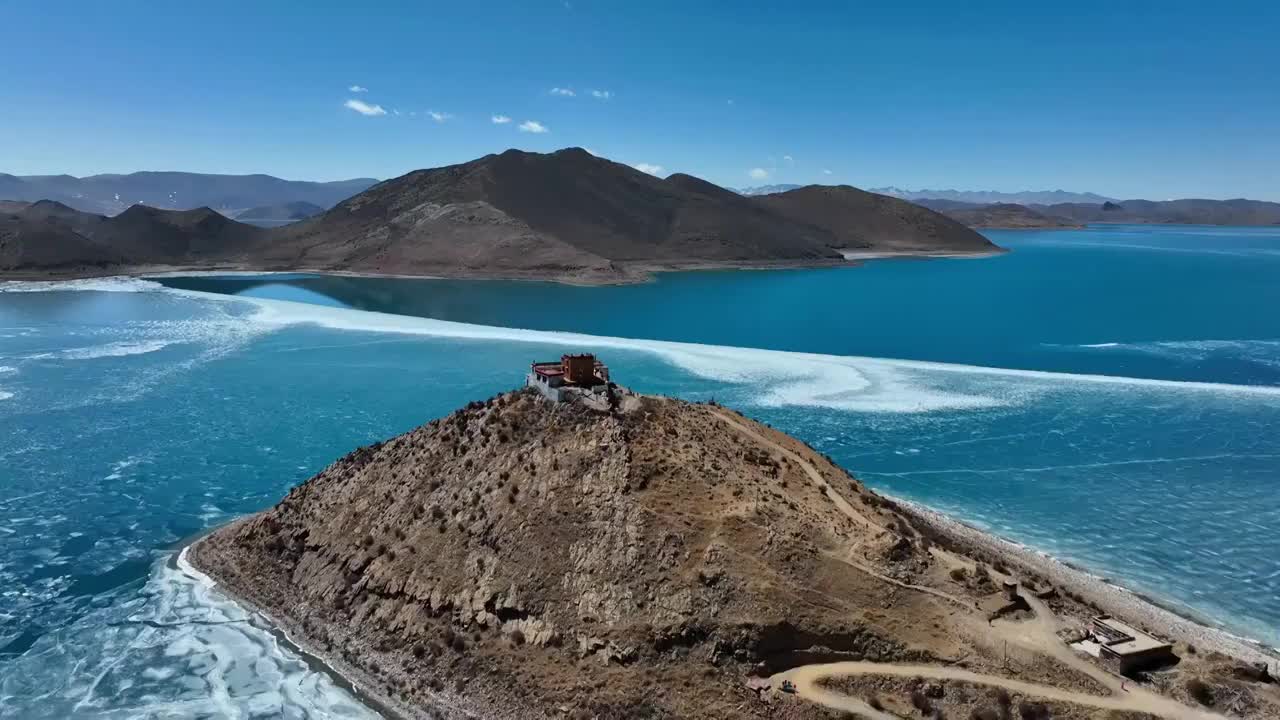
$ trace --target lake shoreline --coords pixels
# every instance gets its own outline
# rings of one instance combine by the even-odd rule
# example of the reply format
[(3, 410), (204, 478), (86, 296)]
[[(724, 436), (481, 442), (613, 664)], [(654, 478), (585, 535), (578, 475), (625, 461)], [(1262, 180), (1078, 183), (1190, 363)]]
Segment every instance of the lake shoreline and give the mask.
[(1001, 559), (1007, 564), (1030, 570), (1046, 579), (1057, 591), (1077, 594), (1096, 604), (1105, 612), (1143, 627), (1166, 640), (1194, 645), (1197, 651), (1215, 651), (1246, 662), (1265, 663), (1274, 668), (1280, 663), (1280, 650), (1269, 648), (1259, 641), (1236, 635), (1226, 630), (1205, 624), (1206, 619), (1192, 617), (1176, 609), (1164, 606), (1160, 601), (1124, 586), (1123, 579), (1108, 579), (1054, 557), (1047, 552), (1014, 541), (922, 504), (889, 495), (891, 499), (918, 520), (948, 536)]
[[(1267, 314), (1230, 311), (1275, 304), (1279, 231), (1120, 228), (1073, 235), (1020, 231), (986, 233), (1014, 251), (990, 263), (870, 262), (856, 270), (663, 273), (651, 284), (584, 289), (548, 282), (407, 281), (215, 270), (207, 277), (0, 283), (0, 396), (0, 414), (16, 423), (0, 444), (15, 483), (0, 521), (19, 599), (0, 627), (20, 651), (44, 628), (58, 628), (65, 654), (31, 652), (12, 659), (9, 696), (22, 716), (61, 701), (57, 714), (68, 714), (79, 698), (47, 695), (59, 677), (94, 679), (94, 665), (112, 661), (112, 648), (94, 646), (103, 628), (77, 621), (90, 604), (140, 599), (147, 565), (131, 560), (199, 527), (260, 509), (354, 443), (384, 437), (510, 385), (516, 367), (564, 352), (596, 350), (625, 381), (648, 392), (717, 400), (814, 444), (869, 483), (1060, 560), (1101, 585), (1191, 619), (1251, 653), (1280, 647), (1274, 532), (1277, 439), (1257, 430), (1280, 422), (1280, 324)], [(285, 709), (356, 705), (324, 675), (311, 673), (252, 617), (253, 647), (220, 642), (219, 657), (262, 658), (306, 682), (305, 694), (285, 698)], [(154, 699), (142, 686), (128, 697), (143, 708), (182, 691), (184, 659), (161, 660)], [(232, 618), (245, 614), (162, 564), (157, 582), (172, 580)], [(1199, 657), (1154, 678), (1174, 684), (1204, 665), (1234, 666), (1198, 642)], [(290, 680), (271, 688), (241, 686), (247, 702), (295, 687)], [(936, 572), (937, 588), (968, 593), (973, 587)], [(314, 636), (335, 654), (345, 645), (313, 626)], [(1052, 601), (1077, 619), (1091, 617), (1088, 607)], [(424, 681), (453, 678), (447, 667), (419, 672)], [(126, 638), (149, 628), (111, 625), (111, 635)], [(1039, 588), (1046, 572), (1025, 575)]]
[(247, 610), (262, 620), (265, 628), (288, 648), (301, 656), (308, 666), (331, 677), (335, 684), (351, 693), (360, 702), (389, 720), (473, 720), (480, 716), (464, 707), (466, 702), (449, 690), (437, 694), (438, 704), (428, 708), (413, 708), (383, 691), (369, 674), (342, 659), (327, 652), (296, 623), (268, 611), (248, 594), (237, 591), (215, 578), (199, 566), (198, 554), (200, 543), (213, 534), (253, 518), (258, 513), (251, 513), (204, 532), (174, 554), (172, 560), (175, 568)]
[(301, 267), (294, 268), (256, 267), (242, 263), (173, 266), (167, 265), (126, 266), (64, 270), (0, 270), (0, 281), (66, 281), (113, 277), (132, 277), (141, 278), (189, 275), (276, 274), (308, 274), (358, 278), (509, 280), (557, 283), (578, 286), (632, 285), (653, 282), (655, 274), (664, 273), (722, 270), (792, 270), (855, 267), (867, 260), (888, 259), (976, 259), (997, 256), (1009, 251), (1002, 248), (968, 251), (940, 251), (924, 250), (859, 252), (842, 250), (843, 258), (769, 261), (685, 261), (618, 263), (606, 273), (593, 269), (508, 271), (465, 268), (441, 268), (412, 273), (405, 273)]

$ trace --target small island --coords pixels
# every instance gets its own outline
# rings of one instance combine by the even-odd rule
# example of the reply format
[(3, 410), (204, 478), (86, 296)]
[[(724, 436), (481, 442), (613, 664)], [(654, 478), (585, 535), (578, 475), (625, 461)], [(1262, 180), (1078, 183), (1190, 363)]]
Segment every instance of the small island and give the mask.
[(412, 718), (996, 718), (1272, 718), (1280, 716), (1280, 693), (1261, 654), (1094, 581), (922, 509), (881, 496), (804, 443), (715, 403), (694, 403), (630, 392), (593, 356), (579, 354), (529, 365), (524, 388), (479, 401), (392, 439), (357, 449), (291, 491), (275, 506), (219, 529), (184, 551), (185, 559), (352, 683), (389, 714)]

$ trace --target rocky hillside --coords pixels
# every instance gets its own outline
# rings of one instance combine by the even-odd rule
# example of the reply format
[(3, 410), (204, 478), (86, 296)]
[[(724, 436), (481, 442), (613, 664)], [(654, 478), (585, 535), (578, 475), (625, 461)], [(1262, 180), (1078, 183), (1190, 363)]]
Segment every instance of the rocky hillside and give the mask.
[(90, 224), (96, 225), (96, 216), (88, 216), (51, 201), (42, 201), (33, 205), (20, 202), (5, 202), (0, 205), (0, 270), (50, 271), (92, 268), (103, 269), (120, 264), (124, 259), (123, 255), (112, 248), (94, 242), (84, 234)]
[(848, 186), (828, 186), (812, 185), (789, 191), (761, 196), (754, 200), (782, 215), (820, 227), (834, 237), (836, 245), (842, 249), (869, 252), (991, 252), (1000, 250), (987, 239), (960, 223), (937, 212), (901, 199), (868, 192)]
[[(574, 148), (546, 154), (510, 150), (462, 164), (418, 171), (378, 184), (323, 213), (261, 233), (233, 225), (192, 229), (193, 267), (215, 265), (264, 270), (334, 270), (393, 274), (529, 278), (590, 282), (642, 280), (650, 270), (707, 267), (813, 266), (844, 263), (844, 250), (979, 252), (994, 249), (981, 235), (909, 203), (848, 188), (805, 189), (759, 199), (746, 197), (686, 174), (659, 178)], [(210, 214), (211, 210), (163, 211), (136, 204), (117, 216), (132, 222), (146, 212), (163, 232), (156, 234), (144, 223), (132, 227), (132, 235), (98, 233), (87, 248), (72, 238), (82, 224), (109, 228), (117, 218), (89, 215), (62, 223), (48, 219), (38, 231), (12, 221), (6, 237), (16, 264), (6, 268), (25, 271), (110, 265), (113, 272), (174, 262), (173, 246), (182, 242), (171, 229), (196, 224), (188, 213)], [(280, 225), (308, 214), (309, 209), (268, 208), (244, 218), (265, 225)], [(239, 238), (224, 246), (208, 246), (198, 234), (221, 236)], [(66, 239), (39, 249), (24, 247), (54, 233)], [(21, 262), (39, 256), (40, 264)]]
[(864, 490), (845, 473), (788, 438), (730, 413), (724, 415), (750, 429), (736, 432), (713, 408), (657, 398), (631, 398), (626, 412), (611, 416), (579, 405), (553, 405), (526, 391), (495, 398), (343, 458), (288, 495), (278, 506), (213, 535), (195, 549), (196, 564), (272, 613), (286, 615), (322, 647), (384, 682), (411, 704), (463, 705), (488, 717), (536, 718), (566, 705), (602, 717), (743, 717), (744, 679), (753, 667), (792, 662), (790, 654), (840, 651), (878, 660), (920, 658), (946, 612), (927, 600), (901, 599), (922, 621), (914, 630), (872, 611), (881, 602), (882, 584), (849, 571), (838, 557), (854, 538), (877, 554), (899, 552), (897, 532), (876, 539), (840, 512), (802, 469), (753, 436), (757, 432), (811, 457), (827, 482), (856, 499)]
[(207, 208), (183, 211), (168, 211), (136, 205), (113, 217), (80, 212), (58, 202), (44, 200), (30, 204), (6, 203), (0, 207), (0, 271), (110, 272), (122, 268), (149, 266), (198, 266), (242, 260), (252, 254), (265, 240), (264, 231), (231, 220)]
[[(1009, 570), (996, 559), (990, 567), (913, 514), (879, 497), (802, 443), (723, 408), (627, 394), (615, 413), (578, 403), (555, 405), (529, 390), (481, 401), (386, 442), (358, 449), (290, 492), (277, 506), (219, 530), (193, 547), (189, 559), (234, 595), (260, 608), (298, 640), (399, 713), (410, 717), (559, 718), (845, 718), (800, 696), (754, 693), (749, 686), (774, 673), (830, 660), (946, 664), (959, 657), (971, 671), (1001, 673), (1002, 641), (1027, 636), (1026, 629), (991, 629), (986, 610), (1008, 604), (996, 591)], [(1019, 654), (1019, 678), (1087, 694), (1104, 690), (1109, 677), (1077, 660)], [(1074, 600), (1054, 597), (1055, 609), (1090, 612)]]
[(544, 154), (512, 150), (459, 165), (418, 171), (380, 184), (313, 219), (282, 230), (271, 256), (277, 262), (313, 266), (337, 265), (382, 271), (519, 273), (573, 271), (590, 276), (623, 275), (628, 266), (676, 266), (709, 263), (839, 262), (832, 236), (810, 225), (781, 217), (732, 192), (682, 174), (664, 180), (575, 148)]

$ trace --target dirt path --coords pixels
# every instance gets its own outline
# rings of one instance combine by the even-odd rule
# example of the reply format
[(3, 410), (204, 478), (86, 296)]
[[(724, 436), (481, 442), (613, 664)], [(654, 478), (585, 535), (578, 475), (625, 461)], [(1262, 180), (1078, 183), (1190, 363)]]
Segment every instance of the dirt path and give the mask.
[[(1071, 703), (1102, 709), (1143, 712), (1174, 720), (1214, 720), (1224, 716), (1188, 706), (1138, 687), (1129, 688), (1118, 678), (1073, 652), (1056, 634), (1059, 628), (1058, 619), (1042, 600), (1027, 592), (1024, 596), (1036, 617), (1031, 622), (992, 624), (988, 631), (1002, 639), (1051, 658), (1096, 680), (1111, 691), (1111, 695), (1100, 696), (950, 667), (853, 661), (800, 666), (773, 676), (770, 684), (777, 689), (785, 679), (793, 683), (800, 697), (827, 707), (879, 720), (897, 720), (895, 716), (874, 709), (863, 700), (822, 688), (818, 682), (824, 679), (860, 675), (875, 675), (962, 681), (1003, 688), (1032, 697)], [(735, 430), (772, 449), (799, 465), (815, 486), (845, 515), (854, 521), (868, 526), (885, 527), (855, 508), (807, 461), (794, 452), (737, 421), (732, 415), (717, 408), (711, 413)], [(906, 583), (883, 574), (851, 557), (841, 557), (843, 562), (887, 583), (928, 594), (969, 609), (969, 602), (934, 588)]]
[(739, 422), (730, 413), (714, 407), (711, 412), (719, 419), (733, 428), (738, 432), (776, 451), (789, 460), (799, 465), (815, 486), (829, 498), (842, 513), (856, 522), (883, 528), (882, 524), (874, 521), (862, 513), (847, 501), (836, 488), (826, 481), (818, 470), (796, 453)]
[(954, 604), (966, 610), (973, 610), (972, 601), (968, 601), (931, 587), (909, 583), (892, 577), (882, 573), (872, 567), (860, 562), (855, 558), (830, 555), (839, 561), (889, 584), (899, 587), (930, 595)]
[[(1207, 711), (1189, 707), (1170, 699), (1136, 688), (1110, 696), (1097, 696), (1034, 683), (988, 675), (951, 667), (851, 661), (802, 666), (771, 677), (771, 685), (778, 688), (785, 679), (793, 683), (799, 696), (833, 709), (864, 714), (870, 709), (862, 700), (823, 688), (818, 684), (822, 679), (865, 675), (964, 681), (988, 686), (999, 687), (1031, 697), (1077, 704), (1101, 709), (1143, 712), (1174, 720), (1221, 720), (1223, 716)], [(880, 713), (875, 717), (892, 717)]]
[[(825, 480), (819, 471), (800, 456), (739, 422), (728, 413), (719, 409), (712, 409), (713, 414), (737, 431), (774, 450), (801, 467), (814, 485), (845, 515), (855, 522), (884, 529), (884, 525), (865, 515), (846, 500), (835, 487)], [(884, 582), (900, 587), (932, 595), (966, 609), (972, 608), (971, 602), (954, 596), (938, 589), (909, 583), (893, 578), (862, 562), (852, 555), (839, 556), (831, 555), (836, 559)]]
[(1015, 625), (1000, 624), (996, 626), (1003, 635), (1010, 636), (1010, 641), (1054, 659), (1065, 666), (1078, 671), (1094, 679), (1117, 695), (1125, 692), (1122, 679), (1093, 663), (1067, 646), (1057, 634), (1060, 627), (1057, 617), (1043, 601), (1029, 592), (1023, 594), (1024, 599), (1030, 606), (1035, 617), (1025, 631)]

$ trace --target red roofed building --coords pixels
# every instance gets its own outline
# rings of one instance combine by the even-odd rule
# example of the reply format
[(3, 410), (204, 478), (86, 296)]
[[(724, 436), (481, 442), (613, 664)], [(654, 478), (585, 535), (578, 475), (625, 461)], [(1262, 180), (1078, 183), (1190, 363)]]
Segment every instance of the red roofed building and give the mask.
[(591, 354), (564, 354), (558, 362), (532, 362), (526, 385), (537, 389), (550, 399), (558, 402), (563, 400), (563, 388), (576, 388), (587, 390), (609, 385), (609, 369)]

